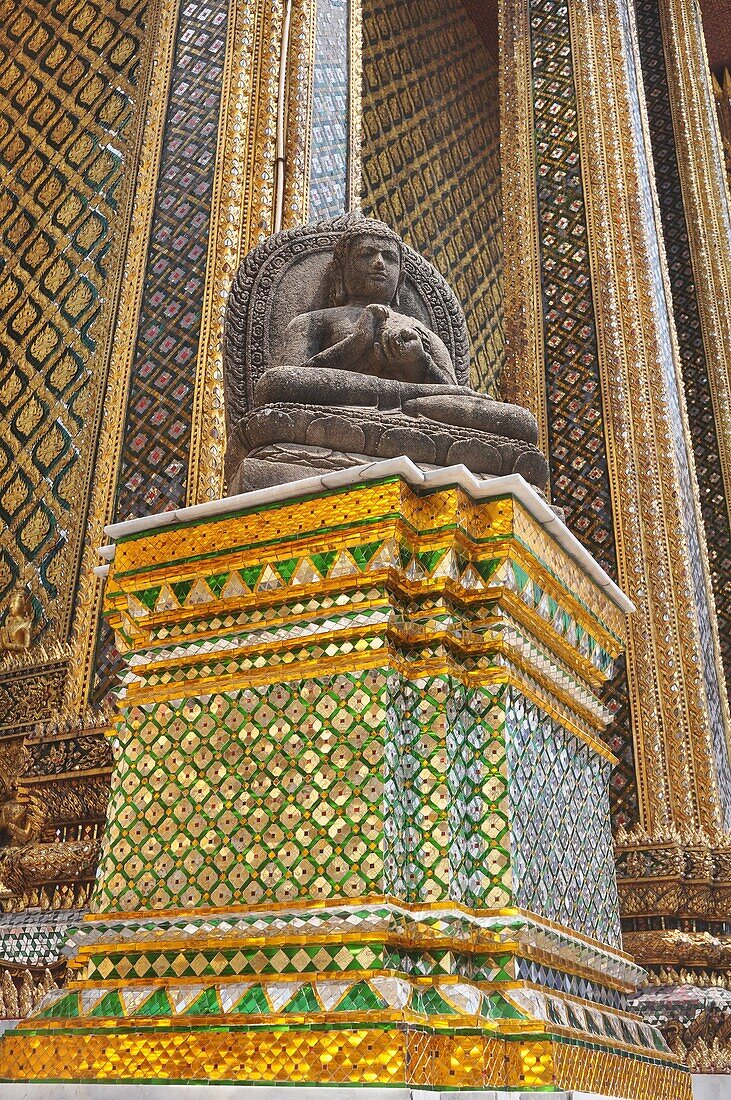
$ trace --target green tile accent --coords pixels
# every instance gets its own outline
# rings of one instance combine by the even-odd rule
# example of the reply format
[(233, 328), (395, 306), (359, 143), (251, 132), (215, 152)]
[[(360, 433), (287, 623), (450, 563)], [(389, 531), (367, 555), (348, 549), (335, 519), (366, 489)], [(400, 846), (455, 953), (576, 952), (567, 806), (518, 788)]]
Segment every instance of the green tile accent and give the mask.
[(306, 983), (297, 993), (290, 1002), (285, 1005), (282, 1010), (285, 1013), (302, 1013), (321, 1012), (322, 1008), (311, 985)]
[(241, 577), (246, 585), (253, 590), (264, 568), (263, 563), (242, 568), (239, 570)]
[(192, 1015), (200, 1015), (217, 1014), (221, 1013), (222, 1009), (218, 999), (216, 988), (210, 988), (203, 991), (200, 995), (186, 1011), (183, 1015), (187, 1016)]
[(355, 984), (343, 997), (336, 1007), (337, 1011), (353, 1011), (376, 1010), (387, 1008), (387, 1002), (364, 980)]
[(322, 576), (326, 577), (337, 555), (337, 551), (330, 551), (311, 554), (309, 559)]
[(206, 582), (216, 598), (219, 598), (224, 587), (230, 576), (230, 573), (221, 573), (205, 578)]
[(143, 1016), (168, 1016), (173, 1015), (173, 1008), (168, 998), (166, 990), (162, 989), (156, 991), (143, 1004), (134, 1015)]
[(488, 559), (477, 560), (473, 562), (473, 565), (484, 582), (488, 582), (492, 575), (502, 563), (501, 559), (492, 558)]
[(417, 560), (424, 568), (430, 574), (447, 552), (447, 547), (433, 550), (417, 552), (416, 556)]
[(298, 558), (292, 558), (275, 564), (276, 569), (286, 584), (288, 584), (294, 574), (300, 559)]
[(492, 993), (487, 996), (483, 1005), (481, 1015), (490, 1020), (507, 1019), (512, 1019), (516, 1020), (525, 1019), (526, 1015), (522, 1013), (498, 993)]
[(40, 1018), (49, 1018), (80, 1017), (80, 1007), (79, 996), (75, 991), (62, 998), (40, 1013)]
[(255, 985), (246, 991), (243, 997), (237, 1002), (232, 1011), (236, 1013), (249, 1014), (265, 1014), (271, 1012), (270, 1007), (261, 985)]
[(147, 606), (150, 611), (154, 611), (155, 605), (158, 597), (161, 590), (161, 586), (158, 586), (135, 593), (140, 602)]
[(181, 581), (175, 582), (170, 586), (175, 597), (182, 606), (187, 598), (192, 587), (193, 583), (193, 579), (190, 579)]
[[(370, 561), (378, 551), (382, 545), (382, 541), (377, 541), (363, 545), (349, 548), (351, 554), (356, 563), (361, 570), (365, 571)], [(315, 559), (320, 556), (325, 557), (329, 555), (313, 555), (312, 560), (316, 563)]]
[(124, 1013), (119, 994), (116, 990), (111, 990), (104, 995), (97, 1005), (93, 1008), (89, 1014), (92, 1017), (123, 1017)]
[(427, 1014), (432, 1015), (457, 1015), (456, 1009), (444, 999), (436, 988), (426, 988), (422, 994), (422, 1003)]

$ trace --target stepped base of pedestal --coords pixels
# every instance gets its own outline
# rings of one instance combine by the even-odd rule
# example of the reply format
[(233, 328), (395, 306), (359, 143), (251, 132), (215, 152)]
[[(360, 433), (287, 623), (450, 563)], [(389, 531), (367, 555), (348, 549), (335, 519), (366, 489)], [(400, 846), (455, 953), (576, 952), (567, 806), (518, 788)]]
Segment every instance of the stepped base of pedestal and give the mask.
[(422, 907), (382, 898), (351, 905), (172, 916), (150, 915), (145, 921), (96, 918), (77, 929), (67, 950), (75, 950), (68, 987), (49, 993), (36, 1015), (4, 1035), (0, 1049), (0, 1080), (160, 1085), (270, 1085), (282, 1086), (315, 1084), (337, 1089), (386, 1085), (395, 1090), (526, 1091), (593, 1089), (599, 1096), (623, 1096), (633, 1100), (689, 1100), (690, 1082), (655, 1029), (625, 1011), (621, 989), (633, 985), (636, 966), (618, 951), (522, 911), (478, 911), (449, 903)]

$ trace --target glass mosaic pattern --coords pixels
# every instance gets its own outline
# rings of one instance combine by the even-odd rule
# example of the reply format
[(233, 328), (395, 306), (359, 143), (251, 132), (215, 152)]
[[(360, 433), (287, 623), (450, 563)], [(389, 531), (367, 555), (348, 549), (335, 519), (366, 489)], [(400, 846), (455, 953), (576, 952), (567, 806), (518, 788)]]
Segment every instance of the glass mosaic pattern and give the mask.
[(407, 4), (381, 0), (365, 0), (363, 7), (363, 210), (393, 226), (413, 248), (435, 265), (451, 285), (464, 308), (472, 347), (472, 383), (479, 389), (499, 395), (504, 352), (502, 312), (502, 224), (498, 68), (493, 57), (460, 0), (412, 0)]
[(316, 0), (315, 51), (312, 96), (312, 145), (310, 175), (309, 213), (310, 221), (316, 222), (334, 218), (346, 211), (346, 188), (348, 165), (348, 133), (349, 93), (348, 89), (349, 49), (348, 45), (349, 19), (348, 0)]
[[(544, 306), (544, 342), (547, 376), (547, 400), (552, 497), (566, 512), (569, 526), (609, 573), (617, 576), (609, 477), (605, 449), (600, 373), (589, 262), (583, 180), (581, 170), (572, 47), (567, 6), (559, 0), (535, 0), (531, 4), (531, 36), (539, 219)], [(631, 824), (638, 814), (629, 693), (623, 657), (619, 658), (616, 678), (605, 688), (605, 702), (615, 717), (607, 738), (619, 762), (611, 781), (612, 811), (617, 824)]]
[(609, 819), (607, 794), (610, 764), (561, 728), (533, 704), (510, 692), (507, 699), (506, 720), (513, 856), (512, 861), (515, 898), (519, 905), (614, 946), (621, 946), (618, 897), (613, 868), (613, 847)]
[(79, 507), (98, 430), (94, 409), (102, 391), (108, 334), (104, 323), (105, 307), (114, 284), (123, 219), (124, 179), (134, 133), (136, 89), (144, 41), (146, 1), (107, 3), (102, 7), (84, 0), (57, 0), (42, 4), (17, 2), (0, 4), (0, 310), (4, 319), (0, 351), (0, 599), (5, 607), (9, 592), (21, 583), (30, 585), (39, 639), (53, 626), (65, 633), (72, 603), (85, 512)]
[[(115, 509), (116, 520), (182, 506), (185, 502), (195, 375), (203, 295), (228, 6), (225, 0), (213, 0), (212, 4), (195, 0), (180, 7), (165, 132), (145, 274), (142, 306), (133, 361)], [(105, 622), (99, 627), (93, 695), (100, 700), (112, 689), (120, 659)]]
[(132, 375), (115, 514), (117, 520), (183, 505), (185, 496), (194, 377), (201, 314), (224, 53), (228, 4), (220, 0), (205, 3), (191, 0), (181, 7), (177, 32), (164, 139)]

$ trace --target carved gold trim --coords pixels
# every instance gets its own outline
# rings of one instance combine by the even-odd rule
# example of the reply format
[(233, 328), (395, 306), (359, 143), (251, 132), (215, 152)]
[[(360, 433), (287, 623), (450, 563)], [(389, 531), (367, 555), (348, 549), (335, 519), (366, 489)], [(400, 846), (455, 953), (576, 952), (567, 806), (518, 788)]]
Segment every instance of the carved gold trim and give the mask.
[[(188, 504), (219, 498), (223, 493), (223, 460), (226, 434), (223, 383), (223, 333), (227, 295), (238, 265), (248, 252), (274, 231), (274, 193), (279, 82), (285, 8), (283, 1), (235, 0), (229, 17), (206, 274), (205, 291), (194, 396), (192, 433), (186, 496)], [(283, 228), (306, 217), (314, 40), (314, 0), (297, 0), (292, 7), (287, 68), (286, 155), (284, 189), (285, 199)]]
[(539, 447), (548, 452), (548, 421), (547, 414), (536, 174), (529, 0), (506, 0), (499, 4), (501, 132), (501, 172), (504, 254), (503, 282), (506, 359), (503, 375), (502, 397), (530, 407), (539, 423)]
[(362, 93), (363, 70), (362, 49), (363, 42), (362, 11), (361, 0), (349, 0), (348, 11), (348, 79), (349, 87), (348, 110), (348, 150), (346, 208), (349, 210), (360, 209), (363, 186), (362, 181)]
[[(629, 623), (628, 672), (632, 695), (639, 800), (642, 824), (653, 833), (675, 824), (715, 832), (721, 823), (707, 702), (700, 664), (701, 642), (692, 594), (689, 549), (682, 510), (682, 493), (670, 416), (671, 386), (678, 386), (679, 365), (653, 179), (642, 176), (642, 162), (650, 156), (642, 92), (638, 98), (643, 127), (636, 131), (632, 83), (642, 87), (633, 17), (624, 0), (573, 0), (569, 5), (574, 53), (584, 179), (591, 182), (587, 213), (600, 353), (607, 445), (620, 582), (639, 608)], [(688, 437), (683, 396), (677, 393), (688, 448)], [(662, 278), (661, 289), (653, 280), (658, 267)]]
[[(689, 0), (671, 0), (659, 6), (668, 78), (668, 87), (696, 293), (698, 303), (724, 490), (726, 513), (731, 524), (731, 200), (701, 18), (697, 5)], [(721, 658), (718, 634), (715, 628), (712, 633), (720, 685), (727, 687)], [(727, 744), (731, 758), (731, 724), (727, 699), (724, 692)], [(708, 593), (713, 596), (708, 558), (704, 552), (702, 559)]]
[(118, 469), (125, 423), (124, 411), (128, 396), (135, 339), (141, 306), (145, 265), (149, 242), (171, 74), (179, 0), (155, 0), (148, 12), (148, 36), (153, 45), (146, 60), (140, 87), (140, 108), (134, 159), (129, 166), (131, 217), (128, 234), (106, 384), (99, 399), (103, 412), (98, 453), (90, 466), (93, 471), (88, 518), (71, 635), (72, 659), (66, 688), (65, 707), (74, 712), (83, 711), (91, 683), (102, 596), (102, 583), (92, 570), (97, 563), (96, 548), (104, 539), (103, 526), (112, 520)]

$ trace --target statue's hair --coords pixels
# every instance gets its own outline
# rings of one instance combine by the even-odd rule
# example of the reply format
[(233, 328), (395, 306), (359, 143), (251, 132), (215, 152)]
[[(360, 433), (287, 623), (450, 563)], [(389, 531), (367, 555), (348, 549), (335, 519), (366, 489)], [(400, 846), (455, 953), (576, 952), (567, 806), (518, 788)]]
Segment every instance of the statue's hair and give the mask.
[(357, 239), (366, 236), (385, 238), (395, 243), (398, 247), (400, 267), (400, 274), (396, 293), (391, 304), (396, 305), (398, 301), (398, 293), (404, 279), (404, 259), (403, 244), (400, 237), (386, 224), (375, 219), (363, 217), (351, 224), (341, 235), (335, 246), (332, 259), (325, 270), (325, 292), (327, 304), (331, 306), (346, 305), (345, 272), (351, 248)]

